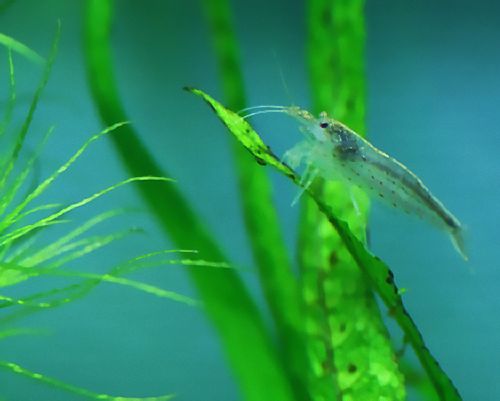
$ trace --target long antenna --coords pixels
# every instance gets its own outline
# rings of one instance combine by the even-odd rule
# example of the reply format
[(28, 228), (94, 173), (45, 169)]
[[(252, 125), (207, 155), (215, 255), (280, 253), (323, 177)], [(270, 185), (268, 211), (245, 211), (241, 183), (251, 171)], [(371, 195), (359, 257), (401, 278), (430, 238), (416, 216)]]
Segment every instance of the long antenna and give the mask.
[(280, 109), (284, 109), (285, 107), (286, 106), (272, 105), (261, 105), (257, 106), (247, 107), (238, 111), (237, 114), (241, 114), (243, 112), (251, 110), (265, 108)]
[(286, 109), (288, 108), (282, 108), (284, 109), (279, 109), (263, 110), (257, 111), (241, 117), (244, 119), (248, 119), (250, 117), (261, 114), (272, 113), (286, 113)]
[(279, 61), (278, 58), (276, 51), (273, 48), (272, 52), (275, 63), (278, 70), (278, 71), (282, 85), (286, 95), (289, 101), (289, 104), (294, 105), (293, 98), (293, 96), (291, 96), (291, 93), (287, 84), (283, 70)]

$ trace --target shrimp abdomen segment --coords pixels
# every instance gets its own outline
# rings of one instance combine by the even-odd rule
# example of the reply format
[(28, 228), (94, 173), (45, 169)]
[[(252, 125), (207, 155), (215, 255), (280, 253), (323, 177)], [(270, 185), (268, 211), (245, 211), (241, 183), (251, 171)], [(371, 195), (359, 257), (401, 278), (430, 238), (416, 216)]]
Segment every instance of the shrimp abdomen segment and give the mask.
[(408, 214), (416, 216), (448, 232), (455, 247), (460, 254), (467, 260), (461, 225), (457, 218), (434, 196), (418, 177), (398, 161), (379, 151), (368, 143), (358, 149), (359, 154), (355, 157), (344, 158), (342, 166), (345, 177), (354, 184), (359, 186), (373, 197), (379, 199), (390, 206), (401, 210)]

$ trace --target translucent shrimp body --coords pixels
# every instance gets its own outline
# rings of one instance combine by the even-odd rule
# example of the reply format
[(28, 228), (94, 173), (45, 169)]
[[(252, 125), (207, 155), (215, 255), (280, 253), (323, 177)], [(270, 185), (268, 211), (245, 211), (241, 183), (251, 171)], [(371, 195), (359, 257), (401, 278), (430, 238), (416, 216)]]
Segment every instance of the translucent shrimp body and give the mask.
[(284, 160), (294, 168), (302, 163), (307, 166), (305, 185), (309, 185), (317, 174), (326, 180), (342, 181), (348, 185), (358, 186), (373, 198), (378, 198), (384, 203), (427, 221), (448, 233), (455, 248), (466, 261), (467, 259), (462, 226), (458, 220), (429, 190), (417, 176), (401, 163), (375, 147), (346, 126), (323, 113), (317, 118), (307, 111), (296, 107), (275, 107), (257, 112), (251, 114), (268, 112), (283, 112), (299, 120), (306, 139), (285, 153)]

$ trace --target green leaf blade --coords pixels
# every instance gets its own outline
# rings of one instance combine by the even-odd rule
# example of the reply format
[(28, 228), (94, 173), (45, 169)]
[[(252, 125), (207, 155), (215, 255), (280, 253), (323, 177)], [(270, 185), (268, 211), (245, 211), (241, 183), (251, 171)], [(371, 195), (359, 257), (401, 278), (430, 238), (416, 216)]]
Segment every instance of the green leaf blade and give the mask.
[[(220, 334), (222, 343), (242, 389), (243, 394), (248, 401), (260, 401), (267, 398), (277, 401), (293, 401), (293, 392), (283, 371), (283, 367), (259, 311), (240, 278), (235, 271), (228, 269), (211, 269), (207, 271), (200, 269), (189, 269), (189, 274), (204, 304), (206, 312)], [(118, 91), (114, 74), (109, 37), (113, 10), (113, 2), (106, 0), (87, 0), (85, 30), (85, 48), (88, 77), (93, 97), (102, 120), (107, 124), (127, 119)], [(147, 185), (139, 187), (143, 198), (155, 215), (160, 226), (178, 248), (197, 249), (201, 258), (206, 260), (221, 261), (227, 260), (218, 245), (190, 206), (183, 194), (173, 186), (162, 185), (153, 187)], [(111, 138), (124, 165), (132, 175), (149, 175), (166, 176), (142, 142), (139, 135), (131, 126), (121, 127), (120, 134)]]
[[(368, 251), (364, 245), (349, 228), (348, 223), (338, 218), (331, 208), (313, 188), (309, 188), (307, 192), (314, 201), (317, 207), (335, 229), (346, 250), (361, 270), (366, 278), (394, 317), (410, 343), (441, 398), (446, 401), (460, 401), (461, 397), (452, 382), (439, 365), (426, 346), (418, 329), (404, 307), (399, 291), (393, 280), (393, 274), (386, 264)], [(240, 142), (251, 152), (257, 149), (259, 158), (265, 160), (267, 164), (272, 165), (300, 186), (300, 177), (287, 166), (281, 163), (277, 157), (269, 150), (265, 153), (266, 146), (255, 130), (248, 124), (243, 124), (238, 120), (242, 118), (237, 114), (230, 111), (224, 112), (224, 107), (214, 99), (201, 91), (191, 89), (192, 93), (207, 101), (220, 118), (227, 118), (223, 122), (237, 139), (246, 138)], [(395, 385), (395, 390), (399, 387)], [(250, 129), (251, 133), (246, 132)]]

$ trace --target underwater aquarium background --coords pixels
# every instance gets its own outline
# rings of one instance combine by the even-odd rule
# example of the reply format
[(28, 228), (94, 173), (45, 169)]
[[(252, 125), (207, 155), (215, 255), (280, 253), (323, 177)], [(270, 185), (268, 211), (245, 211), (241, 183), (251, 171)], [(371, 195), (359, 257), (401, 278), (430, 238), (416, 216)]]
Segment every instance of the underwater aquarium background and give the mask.
[[(499, 291), (500, 282), (498, 224), (500, 217), (500, 139), (498, 106), (500, 102), (500, 4), (493, 1), (422, 1), (366, 1), (368, 98), (367, 135), (374, 144), (410, 167), (467, 227), (470, 261), (464, 264), (442, 232), (374, 203), (370, 231), (371, 249), (392, 267), (399, 287), (407, 289), (403, 297), (427, 344), (466, 400), (500, 400)], [(119, 87), (128, 115), (159, 163), (168, 171), (205, 220), (258, 299), (262, 300), (243, 226), (227, 133), (206, 106), (181, 89), (188, 84), (219, 96), (221, 92), (209, 31), (199, 1), (117, 1), (113, 32), (113, 49)], [(47, 329), (47, 334), (9, 338), (2, 343), (2, 360), (13, 360), (28, 368), (95, 391), (140, 396), (174, 393), (182, 400), (239, 400), (239, 393), (214, 330), (199, 309), (145, 295), (127, 288), (103, 284), (86, 298), (60, 308), (25, 318), (23, 326)], [(18, 0), (0, 15), (1, 30), (46, 56), (59, 18), (62, 24), (61, 45), (51, 79), (38, 109), (28, 142), (33, 144), (52, 123), (57, 127), (37, 167), (42, 178), (58, 167), (89, 135), (102, 129), (89, 93), (83, 57), (82, 40), (83, 2)], [(232, 1), (249, 104), (310, 105), (305, 45), (304, 3), (300, 1)], [(122, 204), (135, 209), (120, 225), (141, 225), (147, 232), (79, 262), (104, 270), (112, 263), (148, 251), (171, 247), (133, 188), (124, 188), (77, 214), (81, 218)], [(128, 176), (107, 139), (96, 143), (51, 191), (51, 196), (71, 201)], [(65, 400), (77, 397), (0, 371), (0, 399)], [(254, 117), (254, 125), (279, 155), (301, 138), (295, 124), (278, 114)], [(290, 250), (294, 250), (298, 208), (289, 206), (298, 189), (276, 174), (271, 173), (276, 201)], [(182, 267), (163, 267), (136, 274), (138, 278), (196, 297)], [(42, 69), (15, 55), (19, 108), (26, 108)], [(2, 94), (8, 78), (5, 57), (1, 64)], [(387, 318), (397, 339), (400, 333)]]

